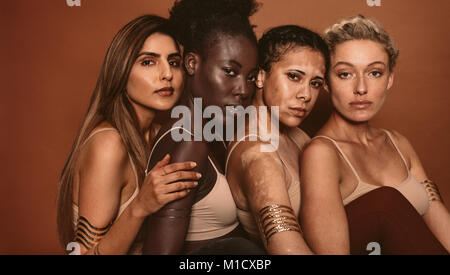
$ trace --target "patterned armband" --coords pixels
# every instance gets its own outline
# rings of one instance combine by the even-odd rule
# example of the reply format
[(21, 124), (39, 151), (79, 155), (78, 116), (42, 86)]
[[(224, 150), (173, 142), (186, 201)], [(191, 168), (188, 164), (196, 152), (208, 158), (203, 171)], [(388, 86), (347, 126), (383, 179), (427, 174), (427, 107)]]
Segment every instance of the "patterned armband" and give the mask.
[(77, 227), (75, 233), (75, 241), (81, 244), (88, 250), (94, 247), (94, 254), (100, 254), (98, 250), (98, 245), (100, 241), (106, 234), (110, 230), (111, 224), (103, 228), (98, 228), (91, 225), (89, 221), (85, 217), (80, 216), (78, 220)]
[(282, 205), (275, 204), (264, 207), (260, 210), (259, 215), (259, 225), (261, 230), (264, 234), (266, 246), (271, 236), (272, 237), (275, 234), (280, 232), (289, 231), (296, 231), (301, 233), (301, 230), (295, 214), (291, 207)]
[(437, 186), (433, 181), (427, 179), (427, 180), (424, 181), (420, 183), (423, 184), (427, 192), (429, 199), (429, 201), (443, 201)]

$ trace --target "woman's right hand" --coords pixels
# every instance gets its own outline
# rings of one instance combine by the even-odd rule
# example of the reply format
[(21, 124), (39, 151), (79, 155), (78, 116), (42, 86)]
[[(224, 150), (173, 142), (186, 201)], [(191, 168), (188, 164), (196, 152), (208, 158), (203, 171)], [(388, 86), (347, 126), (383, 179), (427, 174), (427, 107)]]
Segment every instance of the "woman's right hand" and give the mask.
[(138, 195), (134, 201), (135, 215), (142, 217), (145, 217), (156, 212), (161, 208), (168, 203), (181, 198), (185, 196), (189, 193), (189, 189), (196, 187), (198, 185), (197, 181), (201, 178), (201, 174), (194, 171), (187, 171), (196, 167), (196, 162), (182, 162), (169, 164), (170, 160), (170, 155), (167, 154), (162, 160), (157, 163), (154, 167), (147, 175)]

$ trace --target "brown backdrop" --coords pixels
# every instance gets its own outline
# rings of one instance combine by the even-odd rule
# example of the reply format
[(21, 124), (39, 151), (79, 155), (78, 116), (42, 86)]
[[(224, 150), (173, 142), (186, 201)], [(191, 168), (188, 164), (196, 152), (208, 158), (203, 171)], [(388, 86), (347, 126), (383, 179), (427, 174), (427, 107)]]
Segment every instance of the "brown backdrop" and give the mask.
[[(81, 7), (68, 7), (65, 0), (38, 1), (20, 0), (2, 1), (0, 20), (1, 41), (0, 46), (2, 65), (0, 69), (3, 84), (0, 103), (1, 135), (1, 168), (2, 181), (0, 187), (1, 201), (0, 254), (51, 254), (62, 253), (57, 241), (56, 226), (56, 194), (58, 178), (76, 133), (86, 109), (99, 72), (101, 63), (109, 43), (118, 29), (133, 18), (146, 13), (166, 16), (173, 1), (141, 0), (81, 0)], [(375, 121), (377, 125), (395, 129), (407, 136), (415, 147), (428, 173), (439, 185), (445, 200), (450, 201), (450, 175), (447, 170), (447, 159), (450, 154), (450, 110), (449, 75), (448, 64), (450, 52), (448, 33), (450, 1), (400, 0), (393, 1), (381, 0), (382, 7), (368, 7), (365, 0), (282, 0), (262, 0), (263, 8), (252, 18), (259, 36), (269, 27), (284, 24), (299, 24), (320, 32), (340, 18), (360, 14), (379, 20), (398, 42), (401, 52), (397, 70), (395, 85), (385, 107)], [(323, 94), (311, 118), (305, 125), (309, 133), (314, 133), (326, 117), (329, 106)]]

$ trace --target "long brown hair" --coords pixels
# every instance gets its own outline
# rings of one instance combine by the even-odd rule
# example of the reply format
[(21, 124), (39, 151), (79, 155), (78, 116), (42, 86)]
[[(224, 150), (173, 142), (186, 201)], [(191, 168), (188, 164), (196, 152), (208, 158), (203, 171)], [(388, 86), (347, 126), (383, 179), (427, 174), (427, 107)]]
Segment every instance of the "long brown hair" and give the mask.
[(80, 147), (94, 128), (104, 121), (108, 122), (117, 129), (132, 160), (136, 167), (139, 183), (143, 182), (148, 153), (145, 148), (145, 139), (139, 129), (135, 112), (126, 95), (126, 87), (132, 67), (146, 39), (152, 34), (158, 32), (172, 36), (167, 26), (167, 20), (158, 16), (150, 15), (144, 15), (133, 20), (123, 27), (116, 35), (112, 41), (105, 57), (89, 107), (61, 174), (57, 204), (57, 224), (60, 243), (64, 247), (73, 240), (74, 235), (73, 220), (73, 186), (75, 167)]

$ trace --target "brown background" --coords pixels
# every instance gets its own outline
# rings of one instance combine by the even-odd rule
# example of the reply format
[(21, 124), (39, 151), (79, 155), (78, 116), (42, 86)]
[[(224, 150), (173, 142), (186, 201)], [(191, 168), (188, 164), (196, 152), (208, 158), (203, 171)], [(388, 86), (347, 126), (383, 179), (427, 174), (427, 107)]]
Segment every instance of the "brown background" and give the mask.
[[(1, 163), (0, 208), (1, 217), (0, 236), (0, 254), (53, 254), (62, 253), (57, 241), (56, 226), (56, 193), (59, 175), (88, 104), (106, 49), (117, 30), (133, 18), (148, 13), (166, 16), (173, 1), (141, 0), (81, 0), (82, 7), (68, 7), (65, 0), (9, 0), (2, 2), (0, 14), (0, 60), (4, 60), (0, 69), (2, 88), (0, 104), (0, 116), (2, 128), (0, 136)], [(394, 88), (382, 112), (375, 120), (375, 124), (397, 130), (407, 136), (415, 147), (428, 173), (439, 185), (444, 198), (449, 206), (450, 196), (450, 178), (447, 161), (450, 154), (450, 111), (449, 72), (448, 63), (450, 55), (449, 18), (450, 0), (408, 0), (382, 1), (382, 7), (368, 7), (365, 0), (285, 0), (281, 1), (265, 0), (262, 9), (251, 19), (257, 26), (258, 36), (269, 27), (284, 24), (299, 24), (320, 32), (340, 18), (360, 13), (380, 21), (397, 41), (401, 51)], [(322, 95), (313, 115), (314, 120), (305, 124), (311, 134), (326, 117), (328, 105), (326, 95)]]

